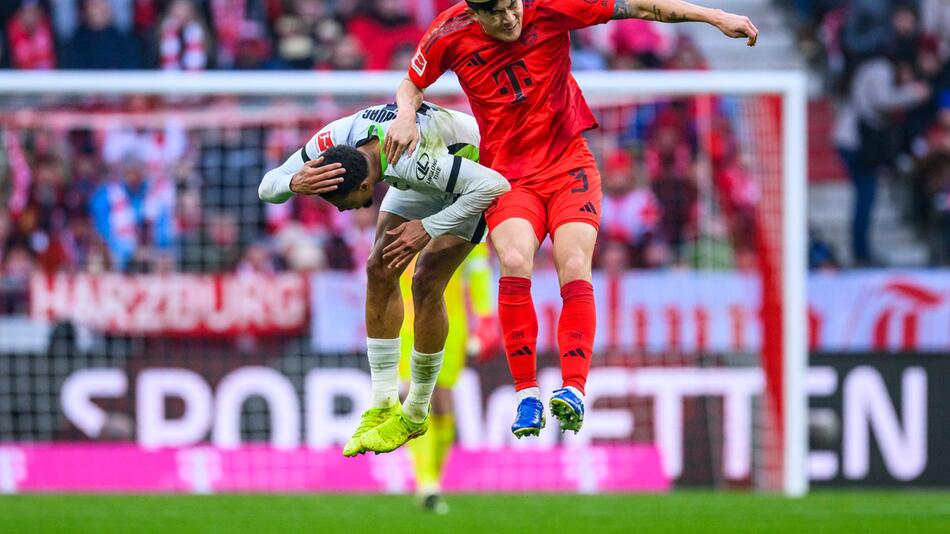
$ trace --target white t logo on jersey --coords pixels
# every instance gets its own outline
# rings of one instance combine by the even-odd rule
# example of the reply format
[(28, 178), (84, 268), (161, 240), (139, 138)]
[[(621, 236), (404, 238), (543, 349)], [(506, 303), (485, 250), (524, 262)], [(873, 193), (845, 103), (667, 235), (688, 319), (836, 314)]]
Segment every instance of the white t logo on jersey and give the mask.
[(427, 65), (427, 61), (420, 48), (413, 58), (411, 62), (412, 69), (421, 77), (424, 73), (425, 69)]

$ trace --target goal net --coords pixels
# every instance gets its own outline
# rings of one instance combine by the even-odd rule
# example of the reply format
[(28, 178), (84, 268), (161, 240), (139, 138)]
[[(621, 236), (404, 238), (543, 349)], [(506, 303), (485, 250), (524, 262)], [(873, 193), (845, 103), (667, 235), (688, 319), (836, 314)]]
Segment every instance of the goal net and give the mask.
[[(283, 205), (265, 205), (256, 198), (259, 179), (329, 121), (390, 100), (401, 76), (389, 73), (283, 74), (18, 74), (0, 76), (0, 200), (0, 491), (410, 491), (414, 481), (405, 452), (347, 461), (338, 453), (368, 401), (369, 386), (363, 325), (364, 265), (374, 234), (376, 208), (342, 213), (313, 198), (298, 197)], [(804, 136), (804, 87), (797, 74), (677, 73), (577, 75), (601, 127), (587, 134), (604, 180), (603, 222), (595, 258), (598, 327), (584, 430), (576, 436), (559, 434), (552, 424), (537, 439), (516, 441), (508, 430), (516, 401), (503, 355), (479, 364), (470, 359), (453, 393), (457, 441), (446, 469), (447, 491), (656, 491), (689, 486), (778, 490), (797, 496), (805, 491)], [(533, 288), (541, 327), (538, 350), (542, 390), (560, 387), (555, 330), (560, 301), (548, 245), (543, 245)], [(437, 105), (469, 111), (455, 81), (443, 80), (426, 94)]]

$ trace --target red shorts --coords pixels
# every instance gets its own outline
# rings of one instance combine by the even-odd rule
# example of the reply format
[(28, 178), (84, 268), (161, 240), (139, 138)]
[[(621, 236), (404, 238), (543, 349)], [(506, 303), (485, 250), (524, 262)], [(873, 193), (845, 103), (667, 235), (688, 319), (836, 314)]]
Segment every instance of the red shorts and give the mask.
[(513, 189), (497, 199), (486, 211), (486, 218), (489, 229), (493, 230), (504, 221), (513, 218), (521, 218), (530, 222), (540, 244), (547, 234), (553, 236), (558, 227), (569, 222), (584, 222), (599, 230), (602, 194), (601, 179), (595, 160), (583, 138), (579, 136), (563, 153), (567, 158), (556, 166), (527, 177), (510, 181)]

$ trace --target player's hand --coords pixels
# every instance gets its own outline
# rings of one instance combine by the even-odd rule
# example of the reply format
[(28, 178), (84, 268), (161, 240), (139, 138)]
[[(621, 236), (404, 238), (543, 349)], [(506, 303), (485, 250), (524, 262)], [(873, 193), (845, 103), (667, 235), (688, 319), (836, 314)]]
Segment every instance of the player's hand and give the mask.
[(345, 174), (345, 170), (340, 163), (322, 165), (323, 157), (321, 156), (304, 164), (298, 172), (292, 177), (290, 185), (291, 191), (297, 194), (312, 195), (324, 194), (336, 190), (343, 181), (341, 175)]
[(391, 230), (387, 231), (389, 235), (397, 238), (383, 250), (383, 260), (387, 262), (389, 268), (397, 271), (408, 265), (412, 258), (428, 244), (431, 238), (419, 219), (406, 222)]
[(415, 149), (419, 139), (419, 132), (415, 120), (415, 113), (410, 116), (398, 116), (393, 122), (385, 137), (385, 145), (383, 148), (387, 161), (389, 165), (395, 165), (404, 154), (411, 155)]
[(747, 38), (747, 45), (751, 47), (755, 45), (758, 37), (758, 30), (748, 17), (722, 12), (717, 21), (713, 24), (728, 37), (735, 38)]

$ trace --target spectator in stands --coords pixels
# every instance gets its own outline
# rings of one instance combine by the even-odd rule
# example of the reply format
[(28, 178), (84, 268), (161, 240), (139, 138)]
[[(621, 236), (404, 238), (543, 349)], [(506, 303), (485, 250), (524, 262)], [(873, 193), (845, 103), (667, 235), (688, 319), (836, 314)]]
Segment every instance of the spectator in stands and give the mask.
[(391, 70), (400, 70), (406, 66), (409, 65), (415, 53), (415, 48), (410, 45), (402, 44), (395, 49), (391, 57), (389, 68)]
[[(55, 29), (57, 36), (61, 42), (66, 42), (73, 37), (80, 23), (80, 13), (82, 12), (84, 0), (47, 0), (51, 6)], [(138, 29), (135, 24), (136, 20), (140, 15), (141, 10), (163, 0), (108, 0), (116, 28), (123, 33), (128, 33)]]
[(235, 52), (233, 68), (240, 70), (262, 70), (271, 58), (271, 49), (270, 42), (263, 33), (261, 25), (248, 25), (245, 29), (237, 42)]
[(862, 62), (856, 69), (846, 101), (840, 106), (835, 135), (836, 142), (855, 188), (855, 198), (851, 228), (853, 257), (856, 263), (864, 265), (874, 263), (868, 235), (877, 187), (878, 173), (881, 168), (892, 166), (899, 153), (900, 142), (895, 132), (894, 121), (895, 114), (906, 111), (926, 101), (930, 95), (929, 85), (918, 80), (901, 80), (892, 56), (886, 54), (894, 49), (886, 43), (877, 54)]
[(670, 31), (667, 25), (657, 24), (641, 19), (625, 19), (616, 21), (608, 26), (612, 56), (615, 61), (630, 57), (636, 58), (636, 63), (646, 68), (659, 68), (670, 54), (671, 50), (671, 40), (668, 35)]
[(921, 11), (921, 21), (924, 33), (941, 41), (942, 54), (950, 53), (950, 3), (945, 0), (921, 0), (920, 13)]
[(243, 40), (245, 47), (245, 61), (248, 53), (246, 41), (250, 38), (261, 38), (266, 32), (266, 15), (265, 2), (249, 0), (206, 0), (210, 7), (212, 24), (218, 46), (216, 64), (220, 68), (233, 68), (237, 62), (240, 48)]
[(323, 251), (317, 244), (316, 240), (299, 224), (294, 221), (284, 226), (274, 237), (276, 250), (283, 262), (290, 270), (310, 272), (324, 268), (327, 263), (327, 259)]
[(950, 264), (950, 89), (946, 89), (940, 96), (941, 107), (937, 120), (928, 133), (922, 150), (923, 156), (918, 160), (914, 173), (914, 211), (924, 234), (930, 236), (932, 261), (936, 264)]
[(917, 15), (912, 6), (907, 4), (902, 4), (897, 6), (892, 15), (893, 34), (892, 39), (893, 57), (898, 63), (911, 64), (915, 62), (922, 35), (918, 22)]
[(603, 167), (604, 171), (601, 232), (607, 241), (625, 244), (627, 257), (626, 263), (639, 267), (646, 267), (653, 256), (648, 248), (657, 246), (654, 241), (661, 215), (658, 202), (652, 190), (635, 177), (632, 158), (624, 150), (616, 150), (607, 157)]
[(892, 13), (891, 0), (851, 0), (848, 14), (843, 29), (843, 38), (845, 49), (857, 59), (873, 56), (890, 45), (892, 33), (891, 19)]
[[(719, 203), (725, 216), (734, 253), (736, 266), (743, 269), (750, 269), (754, 267), (756, 258), (759, 202), (761, 197), (761, 190), (754, 176), (743, 163), (738, 144), (727, 119), (715, 120), (713, 128), (718, 133), (713, 135), (714, 142), (711, 150), (713, 161), (713, 178), (716, 186)], [(714, 147), (717, 143), (722, 145), (721, 149)]]
[(64, 62), (68, 67), (78, 69), (133, 69), (142, 67), (137, 42), (128, 34), (124, 34), (116, 27), (111, 6), (108, 0), (86, 0), (84, 12), (84, 21), (69, 44), (65, 56), (69, 60)]
[(63, 217), (63, 213), (53, 214), (59, 210), (63, 184), (58, 175), (52, 168), (54, 165), (48, 156), (37, 156), (31, 170), (31, 180), (28, 185), (28, 193), (25, 205), (17, 215), (17, 227), (18, 233), (31, 239), (37, 232), (45, 232), (48, 228), (51, 220), (56, 216)]
[(38, 0), (25, 0), (20, 8), (13, 16), (7, 25), (7, 34), (11, 59), (10, 63), (13, 68), (27, 70), (48, 70), (56, 67), (55, 42), (49, 21)]
[(274, 275), (277, 271), (277, 267), (268, 247), (265, 243), (258, 242), (252, 244), (245, 250), (241, 260), (236, 268), (236, 272), (240, 275)]
[[(142, 66), (148, 68), (154, 68), (159, 65), (160, 47), (159, 40), (159, 21), (162, 13), (161, 9), (166, 0), (134, 0), (132, 19), (132, 33), (136, 40), (142, 55)], [(205, 27), (206, 35), (208, 35), (207, 27)]]
[(276, 56), (271, 65), (276, 68), (309, 69), (328, 62), (330, 58), (334, 44), (342, 38), (344, 32), (341, 23), (333, 16), (327, 3), (321, 0), (294, 0), (289, 9), (276, 19), (274, 26)]
[(680, 36), (676, 38), (671, 57), (666, 62), (664, 68), (668, 70), (708, 70), (709, 68), (706, 61), (694, 40), (686, 36)]
[(391, 67), (393, 54), (404, 44), (414, 49), (424, 31), (419, 27), (402, 0), (365, 0), (362, 8), (350, 21), (347, 28), (350, 34), (355, 37), (366, 55), (365, 70), (382, 70)]
[(940, 41), (933, 37), (926, 37), (919, 40), (914, 55), (906, 66), (907, 78), (916, 77), (930, 86), (930, 98), (910, 110), (901, 121), (904, 138), (901, 148), (910, 152), (915, 141), (925, 136), (940, 111), (940, 96), (943, 91), (950, 88), (950, 63), (940, 56)]
[(590, 28), (586, 28), (587, 31), (575, 31), (571, 33), (571, 57), (572, 67), (574, 71), (591, 70), (607, 70), (608, 66), (607, 59), (594, 42), (595, 35)]
[(199, 272), (214, 273), (232, 271), (236, 266), (241, 258), (240, 235), (240, 228), (236, 216), (232, 213), (222, 211), (213, 213), (204, 221), (203, 230), (199, 233), (186, 236), (182, 239), (180, 259), (183, 270), (189, 272)]
[(660, 231), (662, 237), (669, 248), (674, 262), (678, 264), (682, 264), (684, 248), (688, 241), (696, 238), (696, 222), (698, 215), (698, 190), (692, 168), (692, 162), (688, 147), (682, 139), (682, 132), (670, 124), (661, 124), (655, 134), (655, 149), (649, 164), (654, 176), (652, 188), (661, 208)]
[(90, 204), (91, 213), (98, 234), (108, 247), (111, 258), (111, 263), (122, 270), (131, 258), (137, 244), (137, 239), (135, 223), (135, 215), (126, 186), (121, 177), (116, 171), (94, 191)]
[[(94, 191), (90, 204), (91, 212), (98, 234), (107, 245), (111, 255), (112, 264), (120, 270), (125, 270), (131, 259), (136, 258), (145, 263), (150, 261), (150, 248), (167, 249), (173, 244), (174, 232), (173, 204), (174, 194), (169, 195), (167, 181), (146, 174), (145, 164), (138, 156), (132, 153), (111, 171), (109, 177)], [(142, 246), (149, 250), (139, 250)]]
[(602, 250), (600, 254), (598, 267), (609, 275), (621, 275), (634, 266), (630, 264), (627, 244), (621, 241), (606, 238), (601, 246)]
[(346, 35), (338, 41), (331, 51), (331, 55), (327, 63), (319, 67), (332, 70), (362, 70), (366, 63), (366, 56), (362, 47), (357, 39), (350, 35)]
[(34, 177), (25, 218), (33, 219), (34, 225), (30, 234), (31, 247), (36, 255), (39, 266), (47, 272), (55, 272), (69, 270), (75, 257), (71, 247), (70, 228), (67, 223), (76, 212), (70, 212), (66, 206), (68, 185), (63, 163), (59, 159), (49, 156), (41, 156), (34, 164)]
[(203, 70), (207, 67), (210, 47), (208, 30), (206, 24), (199, 14), (192, 0), (174, 0), (169, 6), (165, 16), (160, 25), (160, 41), (161, 69), (166, 70), (185, 70), (190, 71)]
[(35, 259), (29, 248), (25, 243), (20, 242), (11, 244), (3, 255), (3, 259), (0, 265), (0, 315), (27, 314), (29, 301), (29, 280), (35, 269)]

